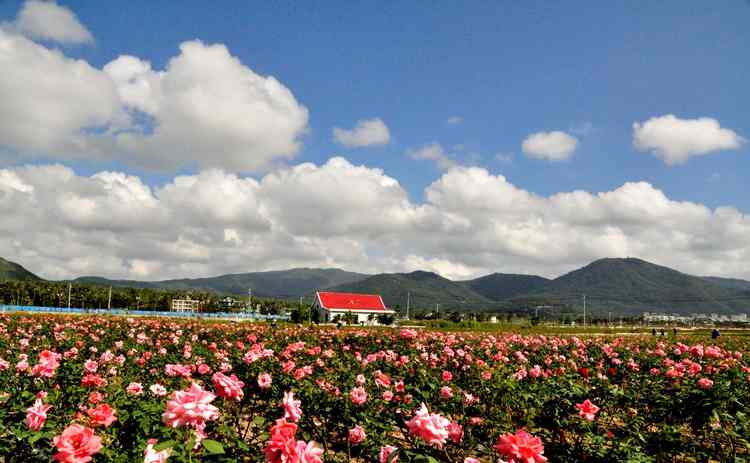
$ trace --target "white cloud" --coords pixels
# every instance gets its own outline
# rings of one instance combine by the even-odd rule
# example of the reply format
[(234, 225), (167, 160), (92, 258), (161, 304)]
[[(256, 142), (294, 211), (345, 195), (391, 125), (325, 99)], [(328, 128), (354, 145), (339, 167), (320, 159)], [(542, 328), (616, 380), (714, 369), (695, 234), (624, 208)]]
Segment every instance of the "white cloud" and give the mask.
[(34, 39), (40, 39), (73, 44), (93, 42), (93, 36), (78, 20), (74, 13), (66, 7), (58, 5), (53, 1), (28, 0), (24, 3), (14, 26), (22, 33)]
[(460, 117), (458, 116), (451, 116), (453, 117), (449, 117), (446, 122), (450, 125), (457, 125), (462, 123), (463, 121), (464, 120)]
[(163, 98), (161, 90), (161, 81), (165, 73), (153, 71), (149, 62), (141, 60), (133, 56), (123, 55), (104, 66), (103, 70), (114, 82), (122, 103), (125, 107), (137, 110), (152, 115), (158, 114), (159, 104)]
[(457, 163), (448, 155), (440, 144), (436, 143), (433, 143), (414, 150), (410, 150), (406, 152), (412, 159), (419, 160), (426, 160), (434, 162), (441, 170), (447, 170), (457, 165)]
[(190, 166), (215, 167), (245, 172), (267, 169), (281, 160), (292, 158), (301, 148), (300, 138), (307, 132), (308, 110), (296, 101), (291, 91), (272, 76), (260, 76), (243, 64), (222, 45), (207, 45), (198, 41), (184, 42), (180, 47), (181, 53), (170, 60), (164, 71), (154, 71), (149, 63), (132, 56), (121, 56), (99, 70), (82, 60), (75, 60), (7, 30), (0, 29), (0, 110), (0, 144), (14, 157), (39, 156), (67, 159), (74, 157), (113, 159), (145, 167), (161, 169)]
[(646, 182), (627, 183), (611, 191), (596, 193), (581, 191), (564, 192), (544, 197), (529, 192), (479, 167), (453, 167), (425, 189), (425, 202), (413, 202), (400, 183), (381, 170), (353, 164), (342, 158), (334, 158), (321, 165), (306, 163), (276, 170), (257, 179), (212, 170), (177, 177), (158, 187), (150, 187), (140, 178), (118, 172), (103, 172), (84, 177), (61, 165), (40, 165), (0, 169), (0, 215), (13, 219), (0, 221), (0, 255), (19, 262), (49, 278), (64, 278), (83, 274), (152, 279), (308, 266), (333, 266), (366, 272), (432, 270), (453, 278), (464, 278), (496, 271), (530, 273), (553, 277), (601, 257), (637, 256), (690, 273), (750, 278), (746, 263), (750, 258), (750, 217), (729, 206), (712, 209), (697, 203), (675, 201)]
[(568, 159), (577, 148), (578, 140), (574, 137), (562, 131), (553, 131), (549, 132), (538, 132), (530, 135), (522, 142), (522, 151), (529, 157), (539, 159), (554, 161), (559, 161)]
[(686, 162), (690, 157), (704, 155), (723, 150), (737, 149), (745, 140), (732, 130), (721, 127), (718, 120), (706, 117), (695, 119), (680, 119), (671, 114), (659, 117), (654, 117), (642, 123), (637, 122), (633, 123), (633, 134), (634, 146), (641, 151), (649, 151), (661, 159), (669, 166)]
[(153, 132), (122, 133), (117, 136), (117, 146), (125, 152), (136, 153), (141, 163), (169, 167), (194, 163), (204, 167), (217, 167), (246, 172), (268, 168), (275, 160), (292, 158), (301, 148), (299, 138), (307, 130), (308, 110), (296, 101), (291, 91), (273, 77), (261, 77), (231, 55), (224, 45), (206, 45), (199, 41), (191, 41), (180, 44), (181, 54), (171, 59), (163, 73), (153, 73), (147, 63), (125, 62), (122, 57), (109, 65), (109, 72), (113, 75), (122, 72), (118, 87), (126, 105), (151, 112), (155, 121)]
[(340, 144), (344, 146), (354, 148), (358, 147), (379, 146), (389, 143), (390, 139), (390, 133), (388, 128), (380, 118), (374, 118), (372, 119), (360, 120), (354, 128), (350, 130), (342, 129), (338, 127), (333, 128), (334, 139)]
[(59, 51), (48, 49), (22, 36), (0, 29), (0, 118), (0, 144), (31, 154), (48, 154), (65, 157), (78, 156), (91, 149), (90, 137), (84, 132), (89, 128), (106, 126), (119, 117), (120, 104), (115, 85), (109, 77), (84, 61), (67, 58)]

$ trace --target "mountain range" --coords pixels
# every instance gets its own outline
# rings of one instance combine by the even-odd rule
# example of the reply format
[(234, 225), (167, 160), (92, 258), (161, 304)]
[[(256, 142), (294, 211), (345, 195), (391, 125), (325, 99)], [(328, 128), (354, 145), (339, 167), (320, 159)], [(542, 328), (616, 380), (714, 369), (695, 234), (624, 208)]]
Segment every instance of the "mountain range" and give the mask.
[[(548, 279), (540, 276), (496, 273), (465, 281), (453, 281), (432, 272), (386, 273), (371, 275), (335, 269), (298, 268), (287, 270), (230, 274), (215, 277), (176, 279), (156, 281), (113, 280), (94, 276), (77, 277), (73, 283), (140, 288), (176, 290), (207, 290), (224, 294), (245, 295), (250, 288), (254, 296), (295, 299), (301, 296), (309, 297), (317, 290), (324, 290), (380, 294), (388, 306), (404, 310), (408, 304), (412, 310), (466, 311), (485, 310), (501, 311), (523, 309), (580, 310), (585, 295), (588, 310), (593, 312), (632, 315), (647, 311), (682, 313), (750, 313), (750, 280), (690, 275), (636, 258), (604, 258), (554, 279)], [(42, 280), (18, 264), (0, 258), (0, 280)]]

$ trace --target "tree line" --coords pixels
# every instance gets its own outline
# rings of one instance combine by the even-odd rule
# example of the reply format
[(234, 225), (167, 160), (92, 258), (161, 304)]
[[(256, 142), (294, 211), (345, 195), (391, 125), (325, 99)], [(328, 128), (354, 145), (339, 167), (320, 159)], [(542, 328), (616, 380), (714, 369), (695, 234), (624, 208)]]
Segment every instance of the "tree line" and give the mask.
[[(85, 283), (69, 282), (6, 280), (0, 282), (0, 304), (30, 306), (57, 307), (67, 307), (87, 309), (105, 309), (109, 307), (121, 309), (160, 311), (170, 311), (172, 299), (193, 299), (201, 302), (201, 310), (209, 312), (246, 310), (246, 302), (229, 306), (221, 302), (225, 295), (206, 290), (188, 289), (183, 290), (122, 287), (114, 287)], [(281, 300), (252, 298), (252, 309), (265, 314), (279, 314), (291, 303)], [(291, 305), (296, 308), (297, 303)]]

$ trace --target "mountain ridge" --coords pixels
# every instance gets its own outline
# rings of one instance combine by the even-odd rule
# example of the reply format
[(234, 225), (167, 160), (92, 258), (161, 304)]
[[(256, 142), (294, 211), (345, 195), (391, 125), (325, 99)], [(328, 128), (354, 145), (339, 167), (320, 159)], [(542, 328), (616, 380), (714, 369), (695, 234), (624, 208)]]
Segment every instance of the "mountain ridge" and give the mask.
[[(540, 305), (578, 311), (582, 305), (582, 296), (586, 294), (588, 310), (632, 314), (648, 311), (683, 313), (750, 313), (750, 281), (742, 279), (691, 275), (637, 258), (602, 258), (553, 279), (532, 275), (494, 273), (469, 280), (451, 280), (433, 272), (421, 270), (405, 273), (364, 274), (333, 268), (315, 268), (303, 267), (286, 270), (226, 274), (213, 277), (171, 279), (156, 281), (118, 280), (94, 276), (77, 277), (73, 282), (105, 286), (174, 290), (201, 290), (223, 294), (246, 295), (249, 288), (258, 297), (295, 299), (301, 296), (310, 296), (317, 290), (378, 293), (390, 307), (406, 309), (407, 301), (412, 309), (458, 311), (530, 309)], [(0, 258), (0, 279), (44, 280), (15, 263)]]
[(9, 280), (21, 280), (25, 281), (38, 280), (42, 280), (40, 277), (29, 271), (20, 264), (10, 261), (0, 257), (0, 281)]

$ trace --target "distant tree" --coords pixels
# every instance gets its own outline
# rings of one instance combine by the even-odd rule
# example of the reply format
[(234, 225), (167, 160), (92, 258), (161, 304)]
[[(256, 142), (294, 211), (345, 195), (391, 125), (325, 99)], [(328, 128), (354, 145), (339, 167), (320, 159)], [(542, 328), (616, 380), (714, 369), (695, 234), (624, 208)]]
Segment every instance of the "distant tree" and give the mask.
[(379, 323), (383, 325), (389, 326), (392, 325), (395, 320), (393, 315), (387, 314), (382, 314), (377, 317)]

